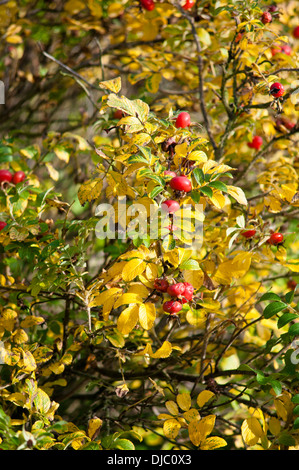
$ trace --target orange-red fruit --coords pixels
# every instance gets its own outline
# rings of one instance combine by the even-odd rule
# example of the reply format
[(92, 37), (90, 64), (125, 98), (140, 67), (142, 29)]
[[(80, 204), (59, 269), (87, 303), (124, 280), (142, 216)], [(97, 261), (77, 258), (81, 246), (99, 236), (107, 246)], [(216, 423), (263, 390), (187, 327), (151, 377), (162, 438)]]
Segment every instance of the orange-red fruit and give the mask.
[(194, 291), (194, 288), (192, 284), (187, 282), (184, 282), (185, 289), (182, 295), (182, 300), (181, 300), (183, 304), (187, 302), (192, 300)]
[(0, 171), (0, 183), (3, 182), (11, 182), (12, 180), (12, 173), (8, 170), (3, 169), (1, 170)]
[(272, 84), (270, 88), (270, 94), (276, 98), (277, 98), (283, 95), (284, 93), (284, 87), (280, 82), (276, 82)]
[(254, 136), (251, 142), (248, 143), (248, 147), (253, 148), (259, 150), (263, 143), (263, 141), (262, 137), (258, 136)]
[(191, 119), (189, 113), (185, 112), (181, 112), (178, 116), (175, 123), (175, 127), (178, 128), (184, 128), (189, 127), (191, 123)]
[(270, 12), (264, 12), (261, 17), (261, 20), (263, 24), (267, 24), (272, 22), (272, 16)]
[(293, 34), (294, 38), (299, 39), (299, 26), (296, 26), (293, 31)]
[(118, 109), (114, 112), (113, 117), (115, 119), (121, 119), (123, 116), (123, 111), (119, 109)]
[(154, 288), (159, 291), (162, 292), (167, 292), (169, 285), (168, 281), (165, 279), (155, 279), (154, 284)]
[(283, 234), (279, 233), (280, 232), (276, 232), (272, 234), (271, 235), (268, 241), (271, 245), (278, 245), (282, 243), (284, 239), (284, 238)]
[(281, 51), (287, 55), (291, 55), (292, 51), (292, 49), (290, 45), (288, 44), (284, 44), (286, 45), (281, 46)]
[(195, 1), (193, 0), (186, 0), (185, 4), (183, 5), (183, 9), (187, 10), (192, 8), (195, 4)]
[(151, 11), (155, 8), (155, 4), (153, 0), (140, 0), (140, 5), (141, 3), (142, 7), (149, 11)]
[(182, 295), (184, 293), (185, 289), (185, 287), (183, 283), (175, 283), (177, 284), (173, 284), (168, 287), (167, 292), (170, 296), (174, 297), (178, 297)]
[(294, 280), (292, 280), (290, 279), (287, 284), (287, 287), (292, 290), (296, 290), (295, 289), (297, 285), (297, 282)]
[(180, 206), (178, 202), (174, 200), (167, 200), (162, 203), (162, 209), (163, 211), (171, 214), (179, 210), (180, 208)]
[(25, 173), (22, 171), (18, 171), (15, 173), (14, 174), (12, 178), (12, 182), (13, 184), (17, 184), (23, 181), (26, 177)]
[(169, 184), (172, 189), (178, 191), (190, 192), (192, 188), (191, 181), (185, 176), (177, 176), (173, 178), (172, 178)]
[(178, 301), (170, 300), (172, 301), (166, 301), (163, 305), (163, 310), (168, 313), (173, 314), (178, 313), (182, 308), (182, 303)]
[(248, 239), (249, 239), (255, 236), (256, 232), (256, 230), (252, 229), (241, 233), (242, 236)]
[(6, 228), (4, 227), (8, 224), (2, 221), (0, 221), (0, 231), (4, 228)]

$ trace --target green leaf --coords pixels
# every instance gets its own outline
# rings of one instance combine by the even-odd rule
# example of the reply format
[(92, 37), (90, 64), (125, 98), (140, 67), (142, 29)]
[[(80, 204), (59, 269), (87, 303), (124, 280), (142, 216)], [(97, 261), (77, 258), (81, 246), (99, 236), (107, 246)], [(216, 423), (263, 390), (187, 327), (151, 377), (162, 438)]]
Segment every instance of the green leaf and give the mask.
[(294, 427), (293, 425), (294, 429), (299, 429), (299, 417), (297, 417), (294, 422)]
[(284, 432), (279, 436), (278, 441), (279, 443), (286, 446), (294, 446), (295, 444), (296, 443), (294, 438), (289, 434), (286, 432)]
[(288, 332), (291, 336), (295, 336), (299, 335), (299, 323), (296, 323), (291, 325)]
[(204, 174), (201, 168), (196, 168), (192, 173), (196, 181), (199, 185), (202, 185), (204, 181)]
[(286, 302), (290, 304), (293, 300), (294, 299), (295, 291), (293, 290), (289, 292), (284, 296), (286, 297), (284, 297)]
[(299, 415), (299, 405), (295, 406), (295, 408), (293, 410), (293, 414), (295, 415)]
[(114, 443), (114, 448), (122, 450), (135, 450), (135, 446), (134, 445), (130, 440), (126, 439), (117, 439)]
[(263, 312), (265, 318), (269, 318), (286, 308), (288, 307), (288, 305), (280, 301), (274, 301), (267, 305)]
[(205, 187), (201, 187), (200, 190), (201, 192), (210, 198), (214, 197), (213, 196), (213, 190), (208, 186), (203, 186)]
[(183, 270), (197, 270), (201, 267), (199, 267), (199, 263), (196, 260), (190, 259), (185, 261), (180, 265), (180, 269)]
[(209, 183), (209, 186), (221, 191), (226, 192), (227, 190), (227, 185), (224, 183), (220, 181), (213, 181)]
[(299, 394), (297, 394), (293, 396), (291, 400), (293, 403), (298, 404), (299, 404)]
[(267, 293), (261, 296), (262, 297), (258, 300), (261, 302), (261, 301), (272, 300), (276, 300), (280, 301), (280, 297), (277, 294), (270, 292)]
[(290, 312), (286, 312), (288, 313), (285, 313), (279, 318), (277, 322), (277, 326), (278, 328), (282, 328), (284, 326), (288, 323), (297, 318), (299, 317), (295, 314)]
[(160, 193), (164, 190), (164, 187), (160, 186), (156, 186), (151, 192), (149, 196), (151, 197), (149, 198), (154, 198)]

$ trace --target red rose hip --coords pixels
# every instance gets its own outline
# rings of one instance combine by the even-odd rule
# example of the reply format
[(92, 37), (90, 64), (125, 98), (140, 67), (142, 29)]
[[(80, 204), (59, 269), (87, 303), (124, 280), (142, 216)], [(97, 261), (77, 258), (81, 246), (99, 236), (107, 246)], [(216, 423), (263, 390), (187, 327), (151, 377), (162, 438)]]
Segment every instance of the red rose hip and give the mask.
[(167, 292), (170, 296), (174, 297), (178, 297), (182, 295), (184, 293), (185, 289), (185, 287), (183, 283), (175, 283), (177, 284), (173, 284), (168, 287)]
[(178, 128), (184, 128), (189, 127), (191, 123), (191, 119), (189, 113), (185, 112), (181, 112), (178, 116), (175, 123), (175, 127)]
[(262, 146), (263, 142), (263, 141), (262, 137), (258, 136), (254, 136), (251, 142), (248, 143), (248, 147), (253, 148), (257, 150)]
[(162, 203), (162, 210), (167, 213), (172, 214), (180, 209), (180, 206), (178, 202), (174, 200), (167, 200)]
[(284, 89), (283, 85), (279, 82), (276, 82), (272, 84), (270, 88), (270, 94), (276, 98), (281, 97), (284, 93)]
[(23, 181), (26, 177), (25, 173), (22, 171), (18, 171), (15, 173), (14, 174), (12, 178), (12, 182), (13, 184), (17, 184)]
[(252, 229), (250, 230), (248, 230), (241, 233), (242, 236), (248, 239), (249, 239), (255, 236), (256, 232), (256, 230)]
[(3, 169), (1, 170), (0, 171), (0, 183), (5, 182), (11, 182), (12, 180), (12, 173), (8, 170)]
[(299, 26), (296, 26), (293, 31), (293, 37), (297, 39), (299, 39)]
[(185, 289), (182, 295), (183, 296), (182, 300), (181, 300), (183, 304), (187, 302), (192, 300), (193, 298), (194, 289), (193, 285), (187, 282), (182, 283), (184, 284)]
[(287, 284), (287, 287), (292, 290), (296, 290), (295, 289), (297, 285), (297, 282), (294, 280), (290, 279)]
[(149, 11), (152, 11), (155, 7), (154, 1), (152, 0), (140, 0), (140, 3), (142, 7)]
[(173, 314), (178, 313), (182, 308), (182, 303), (178, 301), (170, 300), (172, 301), (166, 301), (163, 305), (163, 310), (168, 313)]
[(191, 181), (185, 176), (177, 176), (173, 178), (172, 178), (169, 184), (170, 184), (170, 187), (174, 190), (188, 192), (190, 192), (192, 188)]
[(284, 238), (283, 234), (279, 233), (280, 232), (276, 232), (272, 234), (271, 235), (268, 241), (271, 245), (278, 245), (282, 243), (284, 239)]
[(5, 226), (8, 224), (3, 221), (0, 221), (0, 231), (5, 228)]
[(185, 10), (191, 9), (195, 4), (195, 0), (186, 0), (182, 8)]
[(261, 17), (261, 20), (263, 24), (267, 24), (272, 22), (272, 16), (270, 12), (264, 12)]
[(155, 279), (154, 284), (154, 288), (160, 292), (167, 292), (169, 285), (168, 281), (165, 279)]

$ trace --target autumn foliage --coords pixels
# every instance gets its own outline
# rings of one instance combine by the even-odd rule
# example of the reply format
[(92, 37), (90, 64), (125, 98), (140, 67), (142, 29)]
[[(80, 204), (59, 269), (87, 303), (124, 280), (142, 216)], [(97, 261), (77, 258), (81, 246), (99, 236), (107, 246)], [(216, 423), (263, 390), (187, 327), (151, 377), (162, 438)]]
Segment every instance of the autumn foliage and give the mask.
[(1, 449), (74, 450), (152, 449), (175, 450), (272, 450), (299, 449), (299, 293), (299, 246), (298, 69), (299, 47), (298, 2), (151, 0), (24, 1), (9, 0), (0, 4), (1, 55), (0, 78), (5, 86), (5, 104), (0, 104), (0, 445)]

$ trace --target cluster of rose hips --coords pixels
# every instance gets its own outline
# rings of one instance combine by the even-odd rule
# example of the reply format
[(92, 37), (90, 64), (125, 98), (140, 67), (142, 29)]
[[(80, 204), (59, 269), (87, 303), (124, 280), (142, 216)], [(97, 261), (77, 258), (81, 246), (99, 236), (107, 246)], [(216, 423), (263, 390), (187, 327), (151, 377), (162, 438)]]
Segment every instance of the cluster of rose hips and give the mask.
[[(145, 9), (149, 11), (152, 11), (155, 7), (155, 2), (152, 0), (140, 0), (140, 5)], [(195, 4), (195, 0), (185, 0), (185, 1), (182, 6), (183, 9), (188, 10), (192, 8)]]
[(154, 288), (158, 291), (162, 293), (167, 293), (173, 300), (166, 300), (163, 304), (163, 310), (167, 313), (174, 315), (181, 311), (184, 304), (193, 300), (194, 288), (191, 283), (185, 282), (180, 282), (172, 284), (169, 284), (168, 280), (164, 278), (160, 279), (156, 279), (154, 283)]
[[(278, 232), (273, 232), (275, 233), (272, 233), (267, 241), (268, 244), (275, 246), (281, 245), (283, 243), (284, 239), (284, 235)], [(254, 229), (249, 229), (251, 230), (244, 231), (240, 234), (245, 238), (248, 239), (252, 239), (256, 234), (256, 230)]]
[(4, 169), (3, 169), (1, 170), (0, 171), (0, 183), (6, 182), (10, 183), (17, 184), (21, 182), (25, 179), (26, 176), (24, 172), (22, 171), (18, 171), (13, 174), (8, 170)]

